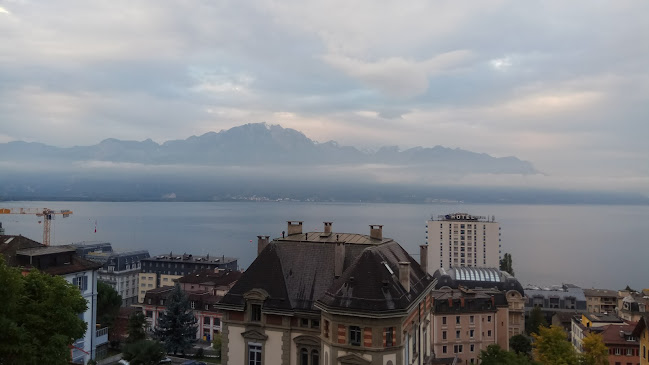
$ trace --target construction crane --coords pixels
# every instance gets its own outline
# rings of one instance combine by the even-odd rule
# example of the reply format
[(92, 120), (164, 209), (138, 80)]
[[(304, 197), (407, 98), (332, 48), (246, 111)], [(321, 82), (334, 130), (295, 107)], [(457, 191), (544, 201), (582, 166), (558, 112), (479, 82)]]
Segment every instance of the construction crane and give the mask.
[(35, 215), (43, 218), (43, 243), (46, 247), (50, 245), (50, 236), (51, 222), (55, 217), (57, 215), (62, 215), (65, 219), (74, 213), (70, 210), (54, 210), (46, 208), (0, 208), (0, 214), (26, 214)]

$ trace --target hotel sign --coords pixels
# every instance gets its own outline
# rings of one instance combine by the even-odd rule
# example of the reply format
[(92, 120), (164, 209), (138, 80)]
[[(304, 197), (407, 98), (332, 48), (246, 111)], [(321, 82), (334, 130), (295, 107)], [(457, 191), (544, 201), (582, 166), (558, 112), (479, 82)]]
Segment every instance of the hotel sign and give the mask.
[(453, 214), (441, 215), (437, 218), (448, 220), (469, 220), (476, 221), (482, 219), (486, 219), (486, 217), (482, 216), (473, 216), (466, 213), (455, 213)]

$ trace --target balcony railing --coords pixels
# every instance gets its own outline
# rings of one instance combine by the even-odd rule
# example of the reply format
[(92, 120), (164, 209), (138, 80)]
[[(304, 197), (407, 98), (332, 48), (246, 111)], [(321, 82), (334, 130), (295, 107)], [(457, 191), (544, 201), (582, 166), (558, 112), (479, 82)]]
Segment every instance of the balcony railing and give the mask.
[(108, 327), (107, 327), (96, 330), (96, 336), (97, 346), (98, 346), (107, 342), (108, 342)]

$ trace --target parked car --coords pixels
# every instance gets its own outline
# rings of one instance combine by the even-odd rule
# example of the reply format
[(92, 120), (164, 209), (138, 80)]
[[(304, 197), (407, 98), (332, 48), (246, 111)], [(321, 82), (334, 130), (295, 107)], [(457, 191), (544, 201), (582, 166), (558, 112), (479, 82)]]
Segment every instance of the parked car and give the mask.
[(122, 359), (118, 361), (118, 364), (121, 365), (130, 365), (130, 363), (126, 360)]
[(158, 364), (165, 364), (172, 363), (172, 360), (168, 357), (163, 358), (165, 359), (160, 360)]

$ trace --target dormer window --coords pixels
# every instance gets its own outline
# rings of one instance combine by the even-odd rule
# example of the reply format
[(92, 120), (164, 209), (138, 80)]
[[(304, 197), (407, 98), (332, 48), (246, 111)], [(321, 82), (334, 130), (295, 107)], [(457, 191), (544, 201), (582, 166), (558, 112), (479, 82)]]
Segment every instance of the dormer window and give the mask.
[(260, 322), (261, 320), (261, 305), (259, 304), (251, 304), (250, 307), (250, 321), (255, 322)]

